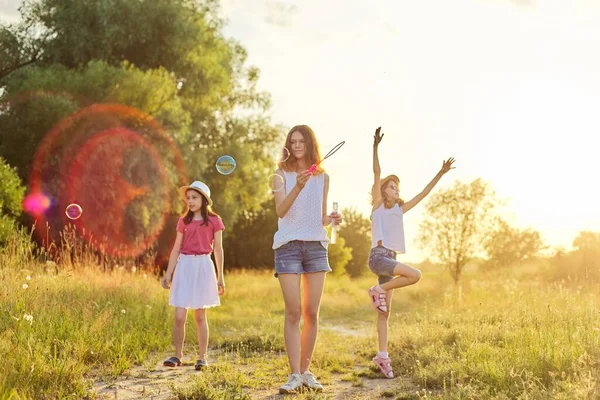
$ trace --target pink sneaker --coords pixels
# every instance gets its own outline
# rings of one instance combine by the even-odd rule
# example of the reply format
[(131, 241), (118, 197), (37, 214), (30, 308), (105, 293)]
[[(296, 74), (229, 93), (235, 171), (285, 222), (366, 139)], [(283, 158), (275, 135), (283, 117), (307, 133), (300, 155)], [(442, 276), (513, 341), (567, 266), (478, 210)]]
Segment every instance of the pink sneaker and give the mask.
[(395, 376), (394, 375), (391, 364), (391, 359), (389, 358), (385, 358), (378, 356), (377, 356), (372, 359), (374, 363), (378, 366), (382, 373), (388, 378), (392, 378)]
[(387, 310), (386, 295), (386, 291), (382, 289), (379, 285), (371, 287), (368, 291), (369, 295), (371, 299), (373, 307), (378, 311), (382, 313), (386, 313), (388, 309)]

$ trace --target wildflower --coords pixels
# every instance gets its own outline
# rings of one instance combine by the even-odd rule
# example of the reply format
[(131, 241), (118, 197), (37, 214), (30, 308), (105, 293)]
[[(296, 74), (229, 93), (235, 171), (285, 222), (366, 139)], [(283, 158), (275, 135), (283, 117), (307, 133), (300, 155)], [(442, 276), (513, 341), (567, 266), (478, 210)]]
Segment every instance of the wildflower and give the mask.
[(24, 283), (22, 286), (23, 289), (27, 289), (28, 288), (28, 284)]
[(24, 314), (23, 317), (23, 319), (31, 324), (32, 324), (33, 319), (33, 315), (29, 314)]
[(28, 275), (28, 277), (27, 275), (25, 279), (27, 280), (31, 280), (31, 276)]
[(122, 309), (121, 312), (122, 314), (126, 314), (126, 310), (124, 309)]

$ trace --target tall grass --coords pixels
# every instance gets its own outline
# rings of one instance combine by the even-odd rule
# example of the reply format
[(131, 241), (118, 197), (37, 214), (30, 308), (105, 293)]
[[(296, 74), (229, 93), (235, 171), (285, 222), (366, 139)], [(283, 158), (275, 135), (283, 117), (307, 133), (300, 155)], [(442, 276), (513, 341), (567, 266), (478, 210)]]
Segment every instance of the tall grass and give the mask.
[[(547, 282), (547, 271), (520, 276), (516, 270), (465, 274), (462, 303), (456, 303), (451, 282), (443, 271), (425, 271), (419, 284), (395, 292), (390, 325), (390, 352), (397, 375), (406, 379), (392, 380), (386, 388), (374, 389), (367, 398), (512, 398), (535, 399), (558, 398), (600, 398), (600, 284), (596, 282), (579, 283)], [(168, 292), (160, 288), (157, 277), (140, 269), (117, 267), (105, 271), (90, 259), (75, 266), (54, 265), (27, 246), (28, 241), (14, 239), (0, 254), (0, 360), (0, 399), (91, 398), (94, 379), (118, 376), (131, 367), (171, 351), (173, 309), (167, 306)], [(178, 398), (250, 398), (256, 393), (274, 393), (288, 373), (282, 334), (283, 306), (278, 281), (268, 272), (239, 271), (226, 273), (227, 291), (220, 307), (207, 312), (211, 330), (210, 348), (217, 361), (205, 374), (191, 375), (187, 384), (172, 389)], [(367, 380), (381, 377), (370, 361), (376, 350), (375, 314), (364, 291), (374, 282), (371, 276), (356, 279), (328, 276), (321, 313), (321, 332), (311, 369), (327, 387), (343, 380), (359, 388)], [(195, 329), (189, 317), (185, 359), (195, 360)], [(311, 393), (297, 398), (314, 398)]]

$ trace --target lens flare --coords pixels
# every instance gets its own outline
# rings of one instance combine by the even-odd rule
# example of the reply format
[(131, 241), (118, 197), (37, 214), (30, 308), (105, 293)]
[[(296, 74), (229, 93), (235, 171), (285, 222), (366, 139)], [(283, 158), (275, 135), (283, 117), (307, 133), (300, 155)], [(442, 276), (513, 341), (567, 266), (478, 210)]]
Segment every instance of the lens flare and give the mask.
[(44, 214), (48, 209), (51, 205), (51, 201), (49, 197), (42, 193), (38, 192), (36, 193), (32, 193), (26, 196), (23, 201), (23, 210), (33, 216), (38, 217)]
[[(41, 219), (38, 224), (52, 226), (50, 241), (60, 241), (58, 233), (65, 224), (74, 224), (84, 232), (84, 238), (101, 252), (121, 256), (137, 256), (156, 244), (156, 239), (163, 229), (166, 218), (178, 204), (173, 196), (173, 190), (179, 183), (188, 181), (183, 160), (173, 141), (153, 118), (138, 110), (121, 105), (105, 104), (95, 104), (70, 115), (54, 126), (41, 142), (34, 156), (30, 179), (30, 194), (42, 194), (52, 201), (34, 209), (43, 211), (30, 212)], [(73, 219), (76, 215), (65, 211), (70, 204), (76, 204), (86, 211), (86, 217)], [(31, 200), (23, 205), (32, 209), (36, 201)]]

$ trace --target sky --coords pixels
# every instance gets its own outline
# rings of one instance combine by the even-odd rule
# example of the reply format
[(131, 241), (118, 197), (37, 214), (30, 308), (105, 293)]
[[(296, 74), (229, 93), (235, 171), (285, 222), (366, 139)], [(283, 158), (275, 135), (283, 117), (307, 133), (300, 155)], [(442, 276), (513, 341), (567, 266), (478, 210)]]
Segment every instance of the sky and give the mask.
[[(331, 177), (329, 203), (337, 200), (341, 209), (352, 207), (368, 216), (370, 211), (369, 194), (372, 183), (372, 139), (375, 128), (381, 125), (384, 138), (379, 148), (383, 176), (395, 173), (401, 178), (400, 196), (407, 200), (418, 194), (437, 173), (444, 158), (456, 157), (455, 168), (444, 176), (434, 191), (451, 186), (456, 179), (467, 182), (481, 176), (507, 203), (502, 216), (517, 227), (538, 229), (547, 245), (570, 248), (574, 238), (581, 230), (600, 230), (600, 212), (596, 199), (600, 193), (595, 158), (599, 143), (600, 113), (596, 111), (600, 96), (600, 3), (593, 0), (376, 0), (285, 1), (267, 0), (222, 0), (222, 16), (228, 21), (224, 34), (240, 42), (248, 51), (248, 64), (261, 68), (260, 88), (272, 94), (272, 121), (288, 127), (305, 123), (314, 129), (323, 153), (344, 139), (344, 148), (322, 164)], [(406, 260), (419, 260), (429, 257), (415, 242), (424, 207), (420, 204), (404, 216), (407, 245)], [(18, 0), (0, 0), (0, 18), (9, 21), (18, 19)]]

